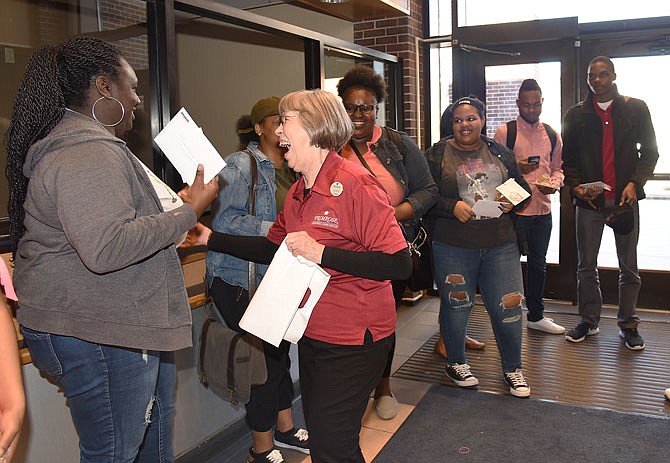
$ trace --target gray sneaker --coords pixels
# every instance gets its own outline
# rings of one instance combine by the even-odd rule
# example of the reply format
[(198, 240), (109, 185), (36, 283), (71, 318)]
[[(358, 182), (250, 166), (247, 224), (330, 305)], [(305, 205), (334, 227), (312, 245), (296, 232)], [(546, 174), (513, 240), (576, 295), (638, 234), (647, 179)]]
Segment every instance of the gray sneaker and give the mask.
[(620, 338), (624, 339), (626, 347), (631, 350), (641, 350), (645, 348), (645, 344), (643, 339), (636, 328), (630, 328), (626, 329), (621, 329), (619, 333)]
[(583, 341), (587, 336), (594, 335), (599, 333), (599, 327), (596, 325), (592, 325), (583, 321), (581, 321), (577, 326), (569, 331), (565, 336), (568, 341), (577, 343)]

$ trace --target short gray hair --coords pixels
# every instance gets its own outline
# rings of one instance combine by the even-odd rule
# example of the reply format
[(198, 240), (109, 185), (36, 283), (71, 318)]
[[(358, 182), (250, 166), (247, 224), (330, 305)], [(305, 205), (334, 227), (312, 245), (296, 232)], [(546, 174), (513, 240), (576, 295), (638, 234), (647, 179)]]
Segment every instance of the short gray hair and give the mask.
[(322, 148), (336, 151), (340, 151), (345, 144), (349, 141), (353, 133), (353, 124), (342, 103), (334, 94), (326, 91), (318, 90), (302, 90), (287, 94), (279, 101), (279, 111), (281, 115), (289, 111), (297, 111), (303, 127), (310, 138), (312, 145), (318, 145)]

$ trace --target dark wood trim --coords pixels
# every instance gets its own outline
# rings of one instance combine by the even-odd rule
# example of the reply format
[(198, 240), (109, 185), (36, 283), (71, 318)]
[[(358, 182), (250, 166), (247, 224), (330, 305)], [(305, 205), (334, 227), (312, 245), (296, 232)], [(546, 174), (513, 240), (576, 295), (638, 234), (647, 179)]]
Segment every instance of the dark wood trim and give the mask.
[(303, 39), (310, 39), (341, 50), (347, 52), (363, 55), (383, 61), (397, 62), (397, 57), (392, 55), (368, 48), (340, 39), (259, 15), (222, 4), (214, 0), (178, 0), (173, 3), (177, 10), (222, 21), (244, 27), (277, 35)]

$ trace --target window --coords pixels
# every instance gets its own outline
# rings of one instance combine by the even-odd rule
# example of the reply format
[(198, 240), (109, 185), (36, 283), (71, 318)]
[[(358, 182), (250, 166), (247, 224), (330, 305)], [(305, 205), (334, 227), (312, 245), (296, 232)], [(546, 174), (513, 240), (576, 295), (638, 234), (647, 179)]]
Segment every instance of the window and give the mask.
[[(539, 2), (535, 0), (510, 0), (504, 3), (494, 3), (489, 0), (458, 0), (458, 27), (482, 25), (567, 17), (578, 17), (578, 22), (582, 23), (668, 16), (668, 7), (666, 3), (655, 0), (640, 0), (636, 2), (632, 2), (625, 0), (611, 0), (605, 5), (598, 2), (587, 2), (575, 0), (570, 0), (559, 2)], [(442, 8), (452, 2), (438, 0)]]

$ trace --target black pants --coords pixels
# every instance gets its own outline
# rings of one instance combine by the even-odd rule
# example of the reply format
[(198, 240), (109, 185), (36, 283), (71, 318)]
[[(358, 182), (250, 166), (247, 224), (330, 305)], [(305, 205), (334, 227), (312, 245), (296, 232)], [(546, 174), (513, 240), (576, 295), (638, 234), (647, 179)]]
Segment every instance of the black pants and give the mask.
[(305, 418), (310, 437), (311, 458), (313, 463), (365, 463), (359, 444), (361, 421), (368, 403), (369, 396), (380, 380), (391, 346), (395, 339), (395, 334), (372, 343), (372, 335), (367, 331), (364, 345), (352, 346), (330, 344), (304, 337), (298, 342), (299, 350), (300, 380)]
[[(251, 430), (258, 432), (264, 432), (270, 430), (276, 423), (278, 411), (290, 408), (294, 397), (293, 383), (290, 373), (290, 359), (289, 355), (290, 343), (286, 341), (282, 341), (278, 348), (264, 341), (263, 344), (268, 378), (265, 384), (251, 387), (250, 401), (245, 405), (246, 411), (246, 423)], [(248, 294), (246, 290), (240, 287), (231, 285), (218, 278), (214, 278), (210, 291), (216, 305), (230, 328), (240, 331), (239, 322), (248, 303)]]

